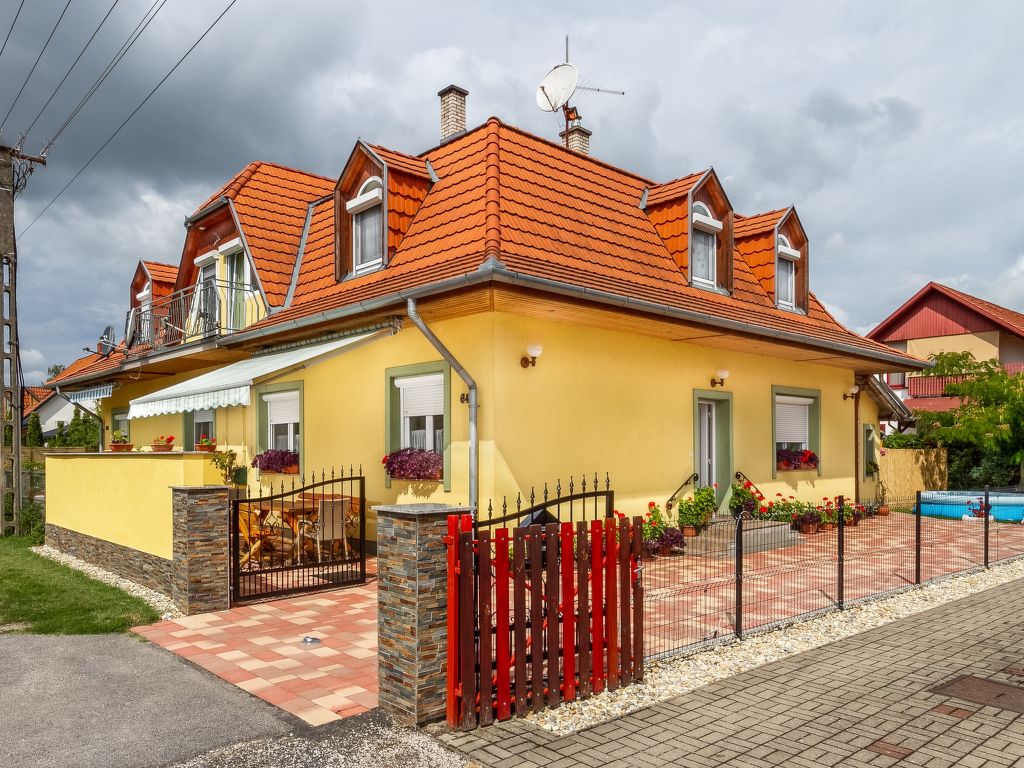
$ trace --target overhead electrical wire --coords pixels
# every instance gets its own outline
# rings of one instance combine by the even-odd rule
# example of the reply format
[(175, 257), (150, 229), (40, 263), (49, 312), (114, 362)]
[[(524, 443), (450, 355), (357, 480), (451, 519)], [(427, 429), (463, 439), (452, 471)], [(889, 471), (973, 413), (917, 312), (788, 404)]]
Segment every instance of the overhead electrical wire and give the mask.
[(76, 58), (53, 91), (30, 125), (25, 131), (26, 136), (30, 133), (51, 102), (77, 65), (113, 11), (121, 0), (114, 0), (114, 1)]
[(3, 43), (0, 47), (0, 57), (7, 46), (17, 20), (25, 3), (25, 0), (21, 0), (19, 5)]
[(23, 83), (3, 120), (0, 123), (0, 133), (1, 133), (30, 79), (54, 35), (71, 3), (71, 0), (68, 0), (63, 10), (58, 18), (41, 50)]
[(44, 152), (48, 150), (81, 111), (94, 94), (102, 85), (164, 6), (168, 0), (154, 0), (142, 18), (109, 62), (53, 136), (49, 138), (44, 148)]
[(235, 4), (238, 0), (231, 0), (225, 8), (147, 95), (133, 110), (110, 136), (35, 217), (17, 236), (23, 236), (34, 225), (71, 185), (91, 164), (113, 140), (135, 115), (182, 64), (192, 52), (213, 29)]

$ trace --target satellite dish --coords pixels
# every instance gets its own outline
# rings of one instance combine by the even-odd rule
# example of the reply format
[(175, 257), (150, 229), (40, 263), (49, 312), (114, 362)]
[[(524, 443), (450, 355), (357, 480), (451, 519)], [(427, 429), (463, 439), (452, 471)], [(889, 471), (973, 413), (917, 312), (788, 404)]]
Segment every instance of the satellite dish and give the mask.
[(114, 331), (113, 326), (108, 325), (104, 330), (97, 344), (97, 350), (101, 355), (106, 356), (112, 352), (114, 347)]
[(130, 312), (126, 322), (125, 337), (125, 348), (127, 349), (132, 347), (135, 341), (138, 308), (133, 308)]
[(566, 104), (575, 92), (579, 78), (578, 72), (574, 65), (567, 63), (563, 63), (552, 68), (543, 79), (537, 90), (536, 97), (537, 104), (540, 109), (547, 112), (556, 112)]

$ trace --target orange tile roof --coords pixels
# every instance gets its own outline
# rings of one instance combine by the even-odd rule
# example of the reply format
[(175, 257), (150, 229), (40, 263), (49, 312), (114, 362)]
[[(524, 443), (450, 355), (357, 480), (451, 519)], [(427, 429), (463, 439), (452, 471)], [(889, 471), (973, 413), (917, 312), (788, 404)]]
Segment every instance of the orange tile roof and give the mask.
[(155, 282), (174, 284), (177, 278), (178, 266), (151, 261), (142, 261), (151, 278)]
[(427, 170), (425, 159), (409, 155), (389, 149), (379, 145), (371, 145), (371, 150), (377, 154), (387, 165), (391, 169), (400, 171), (429, 180), (430, 176)]
[(294, 264), (309, 204), (333, 192), (336, 180), (265, 162), (255, 162), (250, 164), (215, 195), (198, 208), (198, 213), (222, 197), (232, 200), (263, 289), (271, 306), (281, 306), (284, 302), (294, 269)]
[(736, 214), (734, 228), (734, 238), (738, 239), (752, 236), (767, 231), (772, 231), (790, 208), (785, 208), (749, 216)]
[[(840, 325), (812, 295), (807, 316), (777, 309), (744, 260), (736, 259), (733, 296), (725, 296), (690, 286), (675, 263), (665, 241), (639, 203), (644, 189), (648, 188), (648, 208), (687, 194), (706, 171), (651, 188), (649, 181), (492, 119), (485, 124), (425, 153), (439, 177), (415, 213), (406, 234), (386, 269), (339, 283), (334, 279), (333, 212), (327, 203), (315, 210), (293, 303), (256, 326), (264, 328), (477, 271), (491, 243), (498, 242), (496, 255), (509, 271), (760, 326), (763, 330), (795, 332), (817, 341), (844, 343), (870, 356), (899, 354), (886, 346), (860, 337)], [(753, 231), (786, 210), (741, 219), (743, 232)], [(497, 194), (488, 209), (488, 189)]]
[(97, 353), (90, 353), (72, 362), (59, 374), (44, 383), (47, 387), (61, 385), (65, 382), (83, 377), (95, 377), (108, 372), (116, 370), (124, 360), (124, 345), (122, 341), (110, 355), (104, 356)]
[(22, 388), (22, 418), (27, 417), (47, 400), (55, 394), (53, 390), (45, 387), (37, 387), (27, 386)]

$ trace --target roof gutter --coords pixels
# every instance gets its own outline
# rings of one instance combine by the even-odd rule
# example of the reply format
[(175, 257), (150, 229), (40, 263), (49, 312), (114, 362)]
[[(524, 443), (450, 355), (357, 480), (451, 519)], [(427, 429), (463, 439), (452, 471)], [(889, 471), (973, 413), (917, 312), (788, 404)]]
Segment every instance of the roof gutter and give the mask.
[(453, 368), (469, 389), (469, 505), (474, 515), (478, 507), (478, 440), (477, 423), (478, 409), (477, 386), (475, 380), (418, 315), (416, 298), (408, 298), (407, 303), (407, 313), (410, 320), (421, 332), (442, 357)]
[(870, 352), (852, 345), (810, 338), (797, 333), (771, 329), (750, 323), (723, 318), (705, 313), (671, 306), (523, 274), (509, 270), (497, 259), (487, 258), (476, 271), (413, 289), (395, 292), (378, 298), (314, 314), (269, 327), (234, 334), (220, 342), (226, 346), (257, 340), (287, 330), (298, 330), (321, 323), (339, 320), (388, 307), (411, 298), (419, 299), (457, 289), (492, 282), (527, 286), (566, 296), (747, 334), (837, 352), (844, 355), (876, 360), (900, 366), (923, 369), (932, 367), (934, 363), (914, 360), (898, 353)]

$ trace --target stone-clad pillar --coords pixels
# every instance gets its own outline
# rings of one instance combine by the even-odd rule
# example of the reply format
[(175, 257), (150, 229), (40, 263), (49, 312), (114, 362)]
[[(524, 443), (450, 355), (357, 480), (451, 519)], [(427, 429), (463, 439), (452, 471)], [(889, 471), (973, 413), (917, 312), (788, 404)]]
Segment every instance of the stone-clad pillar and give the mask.
[(401, 725), (419, 725), (445, 717), (446, 692), (447, 598), (446, 536), (448, 515), (470, 512), (470, 508), (436, 504), (375, 506), (378, 517), (378, 575), (379, 699), (381, 708)]
[(171, 596), (177, 606), (188, 615), (230, 608), (229, 518), (227, 486), (201, 486), (197, 487), (172, 487), (173, 531), (173, 590)]

